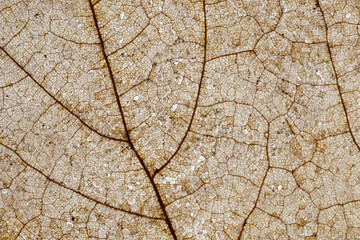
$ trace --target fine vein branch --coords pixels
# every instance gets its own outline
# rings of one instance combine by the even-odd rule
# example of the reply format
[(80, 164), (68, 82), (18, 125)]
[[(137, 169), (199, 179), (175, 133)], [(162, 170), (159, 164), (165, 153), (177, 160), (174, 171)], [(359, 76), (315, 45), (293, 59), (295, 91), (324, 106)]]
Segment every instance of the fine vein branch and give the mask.
[(116, 141), (127, 142), (127, 140), (123, 139), (115, 138), (110, 136), (104, 135), (106, 134), (101, 133), (89, 125), (82, 119), (80, 117), (70, 110), (70, 108), (66, 106), (52, 94), (44, 87), (33, 77), (31, 73), (26, 70), (25, 67), (21, 66), (19, 62), (10, 55), (4, 48), (0, 47), (0, 51), (1, 49), (6, 55), (8, 57), (33, 81), (39, 87), (48, 95), (58, 104), (82, 123), (83, 125), (91, 131), (94, 132), (100, 136), (105, 138), (108, 139)]
[(61, 187), (77, 194), (87, 199), (96, 203), (110, 208), (116, 210), (133, 215), (150, 219), (159, 220), (163, 220), (162, 218), (158, 218), (145, 215), (130, 211), (117, 207), (111, 205), (100, 201), (79, 191), (75, 189), (73, 189), (58, 181), (44, 174), (41, 170), (34, 166), (30, 164), (14, 149), (0, 142), (0, 145), (14, 153), (21, 161), (23, 163), (28, 167), (32, 169), (47, 179), (48, 181), (53, 183)]

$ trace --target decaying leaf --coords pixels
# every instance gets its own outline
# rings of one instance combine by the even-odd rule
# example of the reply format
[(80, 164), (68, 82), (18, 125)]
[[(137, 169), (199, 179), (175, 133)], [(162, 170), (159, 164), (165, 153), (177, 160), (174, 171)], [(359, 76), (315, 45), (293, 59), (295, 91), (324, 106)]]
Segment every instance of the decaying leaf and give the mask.
[(359, 239), (360, 233), (360, 2), (356, 0), (202, 0), (161, 1), (155, 0), (1, 0), (0, 8), (0, 239)]

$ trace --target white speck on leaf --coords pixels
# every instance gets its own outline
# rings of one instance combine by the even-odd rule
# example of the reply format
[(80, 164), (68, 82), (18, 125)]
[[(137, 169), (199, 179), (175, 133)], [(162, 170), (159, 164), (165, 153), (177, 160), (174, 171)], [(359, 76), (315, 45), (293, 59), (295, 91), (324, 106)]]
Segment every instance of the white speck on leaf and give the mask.
[(176, 104), (174, 104), (171, 109), (172, 112), (174, 112), (177, 108), (178, 105)]

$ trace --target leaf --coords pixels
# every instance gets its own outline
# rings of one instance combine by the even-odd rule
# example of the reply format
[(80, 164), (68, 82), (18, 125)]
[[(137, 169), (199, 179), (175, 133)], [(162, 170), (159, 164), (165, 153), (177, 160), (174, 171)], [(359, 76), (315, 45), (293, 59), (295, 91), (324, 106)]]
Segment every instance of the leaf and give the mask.
[(334, 0), (308, 1), (297, 0), (273, 1), (187, 1), (143, 1), (79, 0), (69, 1), (5, 0), (0, 3), (0, 187), (0, 239), (356, 239), (360, 233), (360, 120), (360, 77), (359, 2)]

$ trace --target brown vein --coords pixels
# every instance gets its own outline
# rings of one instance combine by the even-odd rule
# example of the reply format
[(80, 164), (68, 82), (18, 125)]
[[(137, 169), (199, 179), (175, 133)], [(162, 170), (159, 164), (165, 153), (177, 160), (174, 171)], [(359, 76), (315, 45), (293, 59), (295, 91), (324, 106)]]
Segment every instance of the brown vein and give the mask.
[(358, 150), (360, 151), (360, 147), (355, 138), (352, 130), (350, 126), (350, 123), (347, 108), (346, 110), (345, 102), (343, 98), (341, 88), (339, 84), (339, 79), (338, 74), (335, 67), (333, 57), (329, 43), (328, 36), (328, 28), (324, 13), (321, 6), (320, 2), (318, 2), (318, 6), (320, 10), (324, 23), (326, 35), (326, 42), (327, 50), (329, 55), (332, 68), (334, 73), (339, 94), (344, 112), (346, 120), (346, 122), (348, 126), (351, 137)]
[(34, 82), (48, 95), (58, 104), (64, 108), (66, 110), (72, 115), (76, 118), (85, 126), (90, 130), (101, 136), (108, 139), (116, 141), (127, 142), (127, 140), (115, 138), (110, 136), (108, 136), (99, 132), (95, 129), (87, 124), (87, 123), (74, 113), (66, 106), (59, 100), (42, 86), (32, 75), (30, 72), (29, 72), (18, 62), (2, 47), (0, 47), (0, 50), (2, 50), (22, 71)]
[(82, 196), (83, 197), (89, 200), (99, 204), (110, 208), (116, 210), (126, 213), (138, 216), (138, 217), (142, 217), (155, 220), (165, 220), (162, 218), (158, 218), (149, 216), (134, 212), (130, 211), (117, 207), (101, 202), (98, 200), (89, 196), (88, 196), (81, 192), (71, 188), (61, 183), (56, 180), (51, 178), (43, 173), (41, 170), (30, 164), (15, 150), (8, 146), (0, 142), (0, 146), (2, 146), (14, 153), (25, 165), (37, 172), (44, 177), (49, 181), (61, 187), (71, 191)]
[(267, 139), (266, 146), (266, 155), (268, 164), (267, 169), (264, 176), (263, 180), (259, 189), (259, 192), (256, 199), (253, 207), (245, 219), (242, 225), (238, 239), (239, 240), (241, 239), (245, 228), (245, 226), (251, 215), (257, 207), (257, 205), (259, 201), (261, 193), (263, 187), (268, 173), (270, 169), (270, 162), (268, 147), (269, 143), (270, 131), (270, 123), (268, 123)]
[(158, 189), (148, 169), (143, 160), (135, 148), (133, 143), (130, 137), (129, 133), (120, 101), (116, 86), (113, 72), (108, 59), (108, 55), (106, 53), (104, 44), (98, 23), (94, 7), (91, 2), (91, 0), (88, 0), (93, 17), (93, 18), (100, 42), (101, 49), (105, 60), (111, 81), (119, 111), (122, 117), (122, 120), (125, 131), (126, 136), (128, 141), (127, 141), (143, 168), (154, 190), (161, 209), (170, 232), (174, 239), (177, 239), (175, 232), (170, 219), (167, 213), (166, 209)]
[(156, 174), (162, 171), (171, 161), (176, 155), (182, 146), (191, 128), (198, 105), (199, 98), (201, 93), (202, 84), (205, 72), (207, 52), (207, 30), (206, 11), (206, 7), (205, 0), (203, 0), (204, 23), (204, 50), (203, 63), (201, 75), (196, 98), (195, 103), (193, 110), (193, 112), (187, 129), (183, 137), (178, 146), (178, 147), (172, 155), (166, 162), (165, 164), (158, 169), (156, 169), (152, 177), (153, 178), (155, 178)]

